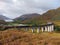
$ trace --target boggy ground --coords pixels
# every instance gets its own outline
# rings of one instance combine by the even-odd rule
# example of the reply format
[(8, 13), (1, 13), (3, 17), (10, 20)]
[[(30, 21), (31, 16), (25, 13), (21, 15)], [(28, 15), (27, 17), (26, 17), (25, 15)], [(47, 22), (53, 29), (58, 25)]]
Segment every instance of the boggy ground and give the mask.
[(60, 45), (60, 33), (56, 33), (52, 32), (51, 33), (45, 32), (42, 33), (42, 32), (38, 34), (39, 33), (32, 33), (18, 30), (6, 30), (4, 31), (0, 31), (0, 45)]

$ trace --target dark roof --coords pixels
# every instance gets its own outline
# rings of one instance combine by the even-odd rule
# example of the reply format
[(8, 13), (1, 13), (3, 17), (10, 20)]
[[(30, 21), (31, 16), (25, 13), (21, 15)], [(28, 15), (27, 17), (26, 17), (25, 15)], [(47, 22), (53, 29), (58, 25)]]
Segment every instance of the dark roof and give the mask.
[(4, 26), (6, 27), (10, 28), (8, 27), (14, 28), (12, 27), (20, 28), (24, 28), (29, 27), (27, 28), (32, 27), (41, 27), (53, 25), (55, 24), (45, 24), (47, 25), (43, 25), (35, 26)]

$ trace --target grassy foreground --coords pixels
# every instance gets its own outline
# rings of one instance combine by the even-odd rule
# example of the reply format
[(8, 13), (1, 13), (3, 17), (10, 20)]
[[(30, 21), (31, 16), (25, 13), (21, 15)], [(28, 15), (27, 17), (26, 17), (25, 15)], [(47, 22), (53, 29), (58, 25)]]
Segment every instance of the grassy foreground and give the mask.
[(23, 31), (15, 30), (7, 30), (3, 31), (0, 31), (0, 45), (60, 45), (60, 33), (49, 33), (45, 32), (37, 34), (38, 33), (32, 33)]

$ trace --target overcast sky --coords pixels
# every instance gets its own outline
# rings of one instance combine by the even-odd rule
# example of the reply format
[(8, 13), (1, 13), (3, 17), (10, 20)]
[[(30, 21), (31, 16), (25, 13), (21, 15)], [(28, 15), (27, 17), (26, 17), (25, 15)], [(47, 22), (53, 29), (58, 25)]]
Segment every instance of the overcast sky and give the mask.
[(47, 10), (54, 9), (60, 7), (60, 0), (0, 0), (0, 14), (2, 14), (10, 18), (14, 18), (22, 15), (22, 14), (31, 13), (40, 13), (41, 14), (47, 11)]

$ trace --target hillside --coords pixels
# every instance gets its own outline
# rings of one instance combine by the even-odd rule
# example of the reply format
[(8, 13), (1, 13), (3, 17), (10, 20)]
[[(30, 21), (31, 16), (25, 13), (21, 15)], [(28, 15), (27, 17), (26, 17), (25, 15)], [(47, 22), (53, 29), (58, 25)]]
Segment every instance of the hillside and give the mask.
[(0, 26), (1, 24), (5, 24), (7, 23), (3, 20), (0, 20)]
[(60, 8), (55, 9), (49, 10), (47, 12), (41, 15), (39, 14), (34, 13), (36, 14), (26, 14), (16, 18), (15, 20), (20, 22), (21, 23), (28, 23), (35, 24), (33, 23), (38, 24), (49, 22), (52, 21), (60, 21)]
[(25, 14), (21, 16), (14, 19), (16, 22), (23, 23), (33, 23), (37, 21), (36, 19), (40, 17), (40, 14), (34, 13), (30, 14)]
[[(13, 22), (13, 19), (11, 19), (5, 16), (0, 14), (0, 22), (5, 21), (6, 22)], [(5, 22), (3, 22), (3, 23), (4, 23)]]
[[(58, 9), (54, 9), (50, 10), (43, 14), (43, 16), (44, 20), (46, 17), (47, 19), (55, 21), (58, 20), (60, 20), (60, 8), (56, 8)], [(45, 18), (44, 18), (44, 17), (45, 17)]]
[(35, 33), (25, 32), (26, 31), (13, 30), (6, 30), (4, 31), (0, 31), (0, 45), (60, 45), (60, 34), (58, 33), (46, 33), (48, 32), (44, 33), (46, 32), (42, 33), (38, 33), (40, 34)]
[(39, 16), (40, 16), (40, 14), (34, 13), (30, 14), (25, 14), (19, 17), (18, 17), (14, 19), (22, 20), (26, 20), (35, 18)]
[(5, 20), (10, 19), (8, 17), (1, 15), (0, 16), (0, 20)]

